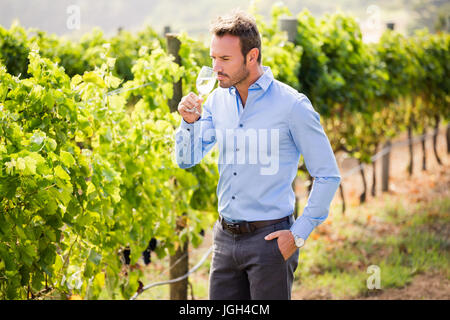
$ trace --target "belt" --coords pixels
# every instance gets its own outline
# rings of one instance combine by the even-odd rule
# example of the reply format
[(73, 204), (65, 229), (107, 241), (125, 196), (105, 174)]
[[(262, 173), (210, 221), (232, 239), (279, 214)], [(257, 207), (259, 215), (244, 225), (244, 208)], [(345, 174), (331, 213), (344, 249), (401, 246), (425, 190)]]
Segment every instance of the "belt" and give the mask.
[(249, 233), (253, 232), (257, 229), (275, 224), (281, 222), (285, 221), (289, 221), (292, 215), (293, 214), (279, 219), (271, 220), (255, 221), (247, 222), (249, 221), (244, 221), (236, 223), (229, 222), (224, 219), (220, 214), (219, 217), (219, 223), (222, 225), (223, 229), (229, 231), (230, 233), (237, 234)]

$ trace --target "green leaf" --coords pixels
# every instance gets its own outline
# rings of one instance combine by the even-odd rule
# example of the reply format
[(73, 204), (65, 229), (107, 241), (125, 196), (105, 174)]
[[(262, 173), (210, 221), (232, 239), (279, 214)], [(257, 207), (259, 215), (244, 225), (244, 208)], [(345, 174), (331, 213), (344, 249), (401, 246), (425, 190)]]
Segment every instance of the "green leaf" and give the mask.
[(112, 76), (106, 76), (105, 79), (106, 83), (109, 88), (115, 88), (119, 86), (122, 81), (122, 80), (116, 77)]
[(61, 166), (58, 166), (54, 168), (54, 172), (55, 176), (61, 179), (66, 180), (70, 180), (70, 177), (66, 172)]
[(76, 74), (76, 75), (72, 77), (71, 81), (71, 85), (72, 87), (76, 86), (82, 82), (83, 80), (83, 78), (78, 74)]
[(53, 96), (53, 92), (49, 91), (51, 92), (47, 92), (47, 95), (46, 93), (44, 101), (48, 109), (52, 109), (55, 103), (55, 101)]
[(37, 162), (33, 157), (29, 156), (25, 157), (25, 161), (26, 169), (29, 171), (26, 173), (32, 174), (36, 174), (36, 168)]
[(47, 140), (46, 140), (48, 147), (50, 151), (54, 151), (57, 147), (57, 144), (55, 140), (51, 138), (47, 137)]
[(83, 78), (84, 82), (88, 82), (93, 83), (97, 85), (102, 88), (106, 87), (104, 80), (95, 72), (91, 71), (92, 72), (86, 72), (83, 76)]
[(25, 170), (26, 166), (25, 159), (21, 158), (18, 158), (16, 162), (16, 166), (18, 170), (23, 171)]
[(16, 263), (15, 265), (14, 259), (14, 255), (10, 253), (8, 248), (5, 243), (0, 243), (0, 257), (3, 262), (4, 260), (6, 270), (10, 271), (17, 270)]
[(88, 260), (92, 262), (96, 265), (99, 265), (102, 259), (102, 258), (101, 254), (97, 253), (94, 249), (91, 249), (90, 252), (88, 259)]
[(61, 151), (60, 154), (60, 159), (63, 164), (67, 167), (69, 168), (75, 165), (75, 160), (72, 155), (71, 153), (65, 151)]

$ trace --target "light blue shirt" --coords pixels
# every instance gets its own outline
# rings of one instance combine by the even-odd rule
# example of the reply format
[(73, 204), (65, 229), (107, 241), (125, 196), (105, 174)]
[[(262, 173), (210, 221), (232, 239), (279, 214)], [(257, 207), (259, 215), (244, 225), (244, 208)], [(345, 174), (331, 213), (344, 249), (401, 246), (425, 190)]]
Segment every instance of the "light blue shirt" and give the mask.
[(191, 125), (183, 120), (175, 134), (176, 146), (175, 150), (177, 163), (182, 168), (189, 168), (200, 162), (217, 142), (219, 150), (218, 168), (220, 176), (217, 188), (218, 204), (218, 211), (225, 219), (233, 221), (254, 221), (278, 219), (293, 214), (295, 203), (295, 195), (292, 187), (292, 183), (297, 173), (300, 156), (302, 153), (308, 172), (315, 179), (306, 206), (291, 228), (293, 234), (306, 240), (314, 228), (327, 218), (330, 204), (339, 185), (341, 177), (332, 148), (320, 122), (320, 116), (314, 109), (308, 98), (291, 87), (275, 79), (269, 67), (264, 67), (264, 73), (256, 82), (249, 87), (248, 96), (244, 109), (239, 93), (235, 87), (215, 89), (204, 103), (201, 118)]

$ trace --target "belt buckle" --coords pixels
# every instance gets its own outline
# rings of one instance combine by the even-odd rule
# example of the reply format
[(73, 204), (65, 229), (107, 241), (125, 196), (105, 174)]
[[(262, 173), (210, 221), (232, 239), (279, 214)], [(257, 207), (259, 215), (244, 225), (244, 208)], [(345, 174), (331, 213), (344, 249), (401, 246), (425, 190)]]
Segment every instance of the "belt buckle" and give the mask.
[(225, 222), (225, 223), (227, 227), (227, 229), (231, 230), (232, 232), (237, 234), (241, 233), (240, 230), (240, 224), (238, 223), (231, 223)]

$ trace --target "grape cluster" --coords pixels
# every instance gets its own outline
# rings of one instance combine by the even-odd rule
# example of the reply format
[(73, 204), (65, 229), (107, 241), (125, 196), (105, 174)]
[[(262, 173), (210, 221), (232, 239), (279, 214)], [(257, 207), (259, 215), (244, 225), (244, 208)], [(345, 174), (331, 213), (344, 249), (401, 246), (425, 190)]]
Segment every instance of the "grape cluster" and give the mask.
[[(142, 253), (142, 255), (145, 265), (147, 265), (151, 263), (151, 252), (155, 250), (157, 245), (157, 241), (155, 238), (151, 238), (147, 247)], [(125, 249), (123, 249), (121, 253), (122, 259), (125, 265), (130, 265), (130, 257), (131, 251), (128, 245)]]

